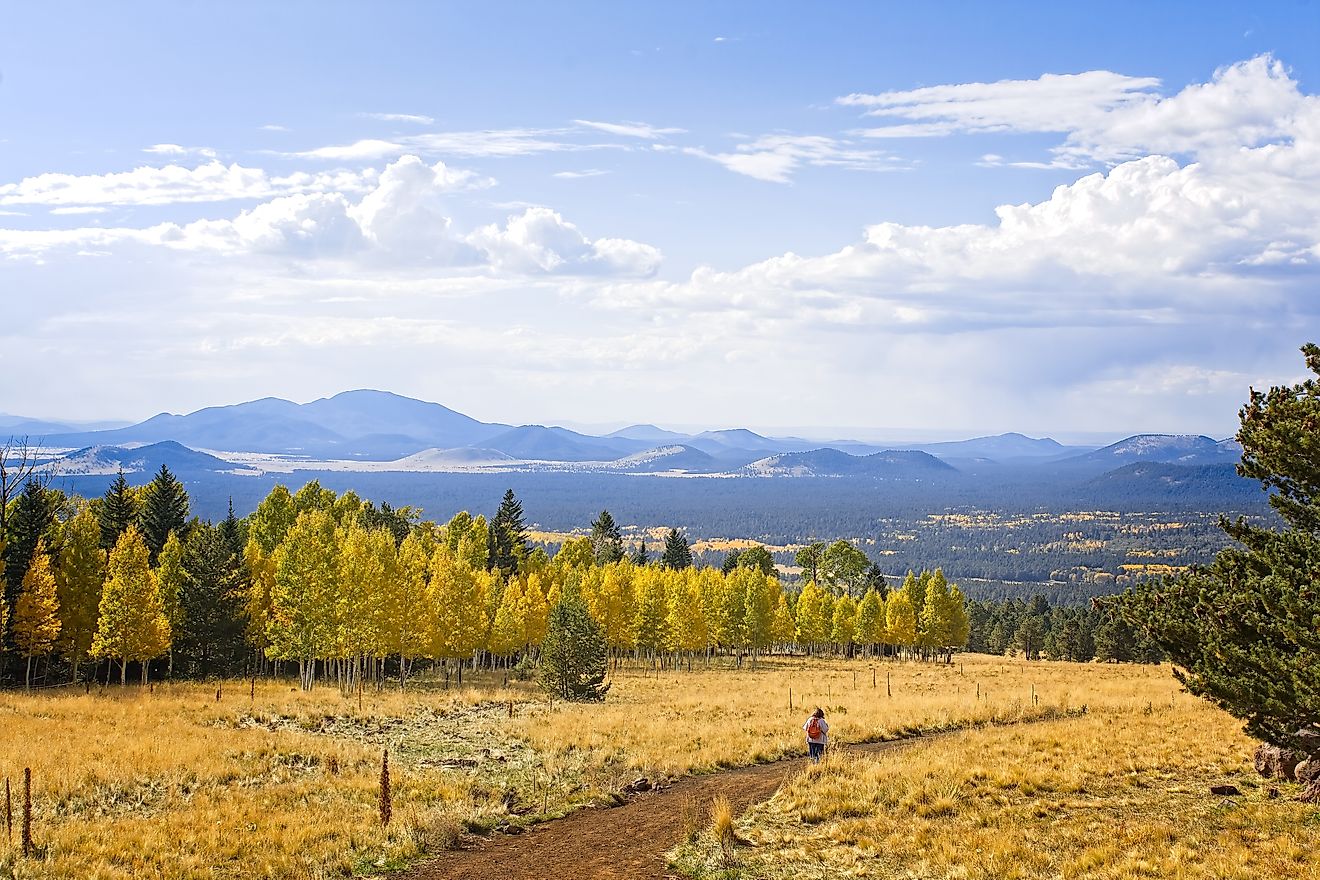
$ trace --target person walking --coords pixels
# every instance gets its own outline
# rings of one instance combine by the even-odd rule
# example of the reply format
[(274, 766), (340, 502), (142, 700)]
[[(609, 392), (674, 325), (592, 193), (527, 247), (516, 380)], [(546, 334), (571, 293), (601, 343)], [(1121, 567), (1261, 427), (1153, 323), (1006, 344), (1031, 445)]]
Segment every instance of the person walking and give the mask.
[(810, 760), (818, 764), (825, 749), (828, 739), (829, 726), (825, 719), (823, 709), (817, 707), (804, 724), (803, 729), (806, 734)]

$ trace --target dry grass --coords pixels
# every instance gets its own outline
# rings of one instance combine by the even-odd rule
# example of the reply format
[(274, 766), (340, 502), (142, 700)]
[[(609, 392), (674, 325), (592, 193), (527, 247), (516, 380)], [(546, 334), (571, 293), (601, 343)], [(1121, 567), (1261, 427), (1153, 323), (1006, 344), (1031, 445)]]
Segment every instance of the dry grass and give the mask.
[[(724, 849), (700, 840), (683, 845), (673, 856), (688, 874), (709, 877), (808, 878), (1088, 878), (1118, 880), (1141, 877), (1198, 878), (1320, 877), (1320, 865), (1313, 857), (1320, 844), (1320, 810), (1285, 799), (1269, 799), (1268, 784), (1254, 776), (1250, 756), (1254, 744), (1240, 733), (1240, 724), (1207, 704), (1183, 696), (1173, 703), (1140, 708), (1113, 706), (1079, 717), (1014, 728), (991, 728), (966, 732), (901, 751), (873, 757), (838, 755), (794, 777), (772, 800), (749, 811), (736, 822), (738, 836), (756, 845), (737, 851), (741, 869), (730, 873)], [(1210, 795), (1210, 785), (1235, 784), (1244, 795), (1228, 799)]]
[(951, 665), (813, 659), (779, 660), (751, 668), (627, 673), (617, 678), (605, 705), (543, 705), (522, 716), (516, 732), (540, 752), (577, 759), (623, 779), (640, 773), (674, 776), (776, 759), (805, 749), (801, 726), (813, 706), (824, 707), (835, 742), (875, 741), (978, 724), (1016, 721), (1080, 708), (1138, 708), (1171, 702), (1177, 689), (1167, 668), (1043, 663), (970, 655)]
[[(213, 685), (159, 685), (149, 694), (138, 689), (0, 694), (0, 772), (20, 789), (23, 766), (33, 768), (38, 859), (25, 861), (0, 836), (0, 877), (71, 877), (110, 880), (132, 877), (322, 877), (383, 871), (450, 845), (462, 830), (533, 821), (610, 794), (639, 773), (666, 776), (767, 760), (803, 749), (800, 725), (813, 705), (825, 706), (836, 741), (861, 741), (998, 720), (1011, 720), (1088, 704), (1096, 717), (1140, 717), (1149, 705), (1160, 711), (1174, 696), (1167, 669), (1088, 667), (968, 657), (964, 666), (879, 663), (873, 689), (868, 661), (783, 660), (754, 670), (621, 671), (605, 705), (548, 704), (530, 689), (500, 688), (498, 679), (477, 679), (461, 690), (418, 689), (346, 698), (330, 687), (304, 694), (285, 683), (261, 682), (250, 700), (247, 683), (227, 683), (220, 704)], [(395, 818), (387, 830), (378, 823), (380, 752), (389, 747)]]

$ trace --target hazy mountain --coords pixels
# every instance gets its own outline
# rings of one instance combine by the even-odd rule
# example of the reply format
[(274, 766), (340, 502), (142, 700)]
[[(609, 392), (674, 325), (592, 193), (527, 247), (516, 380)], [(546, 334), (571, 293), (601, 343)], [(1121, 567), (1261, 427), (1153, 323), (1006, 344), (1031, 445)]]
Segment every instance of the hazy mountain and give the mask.
[(516, 459), (544, 461), (612, 461), (622, 455), (630, 454), (646, 447), (646, 442), (621, 438), (601, 438), (582, 434), (560, 427), (549, 427), (537, 425), (524, 425), (486, 439), (481, 443), (484, 447), (502, 452)]
[(1056, 456), (1067, 453), (1071, 449), (1050, 438), (1031, 438), (1019, 433), (1006, 433), (998, 435), (981, 437), (960, 441), (921, 444), (915, 448), (940, 457), (982, 458), (1000, 461), (1012, 459)]
[(681, 471), (693, 473), (712, 473), (720, 471), (723, 466), (721, 462), (709, 454), (690, 446), (676, 444), (646, 450), (624, 457), (612, 463), (617, 468), (634, 473), (654, 473), (670, 471)]
[(301, 405), (278, 398), (268, 398), (227, 406), (208, 407), (183, 416), (163, 413), (138, 424), (109, 431), (75, 432), (46, 438), (53, 445), (74, 446), (156, 442), (170, 439), (194, 447), (230, 451), (292, 453), (329, 457), (393, 458), (432, 447), (448, 448), (475, 444), (508, 427), (503, 425), (488, 425), (437, 404), (427, 403), (384, 392), (363, 390), (347, 392)]
[(154, 444), (130, 448), (109, 446), (96, 446), (84, 448), (54, 459), (51, 466), (60, 476), (73, 476), (114, 474), (121, 469), (126, 473), (155, 473), (163, 464), (176, 474), (186, 475), (198, 472), (232, 472), (236, 470), (235, 465), (213, 456), (190, 449), (174, 441), (165, 441)]
[(743, 469), (745, 473), (760, 476), (881, 476), (896, 478), (914, 478), (936, 474), (950, 475), (957, 473), (956, 469), (930, 454), (915, 450), (888, 450), (865, 456), (856, 456), (831, 448), (822, 448), (810, 451), (778, 454), (754, 461)]
[(1141, 434), (1133, 436), (1097, 450), (1062, 460), (1065, 465), (1094, 465), (1112, 468), (1138, 461), (1159, 462), (1186, 465), (1200, 465), (1237, 462), (1241, 456), (1241, 446), (1233, 439), (1218, 441), (1202, 435)]
[(689, 439), (689, 435), (663, 429), (651, 424), (641, 424), (629, 426), (606, 435), (606, 437), (648, 441), (683, 441)]
[(1176, 502), (1193, 507), (1202, 506), (1212, 508), (1226, 504), (1243, 504), (1260, 501), (1265, 496), (1258, 482), (1239, 476), (1231, 462), (1188, 466), (1163, 462), (1144, 461), (1132, 463), (1105, 473), (1088, 481), (1081, 486), (1082, 496), (1096, 503), (1119, 505), (1138, 499), (1153, 502)]

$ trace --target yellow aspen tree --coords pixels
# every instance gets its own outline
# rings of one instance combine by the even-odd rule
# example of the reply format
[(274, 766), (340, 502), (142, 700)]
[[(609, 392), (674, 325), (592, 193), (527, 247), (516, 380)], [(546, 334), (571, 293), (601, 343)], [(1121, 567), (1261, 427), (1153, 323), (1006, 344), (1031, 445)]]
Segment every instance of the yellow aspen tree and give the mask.
[[(181, 595), (187, 575), (183, 565), (184, 547), (176, 532), (170, 531), (162, 548), (157, 557), (157, 567), (155, 573), (165, 615), (170, 625), (171, 633), (178, 633), (183, 625), (182, 616)], [(170, 647), (167, 674), (172, 677), (173, 659), (173, 646)]]
[(269, 556), (282, 541), (296, 520), (298, 512), (295, 508), (293, 497), (286, 486), (276, 485), (259, 504), (249, 519), (248, 538), (254, 542), (263, 554)]
[(927, 572), (922, 572), (925, 585), (923, 601), (918, 619), (918, 646), (927, 649), (942, 649), (949, 645), (951, 638), (950, 596), (947, 582), (941, 570), (937, 569), (927, 577)]
[(431, 558), (435, 550), (435, 541), (426, 531), (413, 529), (399, 546), (397, 553), (397, 575), (394, 586), (387, 587), (388, 604), (392, 606), (394, 619), (386, 649), (400, 656), (400, 687), (404, 687), (410, 659), (427, 655), (430, 641), (429, 605), (427, 595)]
[(244, 549), (244, 558), (249, 577), (244, 604), (247, 623), (246, 632), (247, 640), (263, 657), (269, 644), (268, 631), (271, 613), (275, 571), (273, 553), (264, 550), (260, 541), (255, 537), (249, 537)]
[(486, 645), (490, 623), (487, 613), (487, 594), (494, 586), (494, 580), (485, 569), (473, 569), (467, 561), (442, 544), (436, 550), (432, 560), (429, 589), (429, 603), (435, 626), (432, 648), (433, 656), (447, 660), (452, 659), (461, 662)]
[(781, 591), (776, 606), (771, 626), (772, 642), (776, 645), (786, 647), (795, 642), (796, 624), (786, 596)]
[(916, 646), (918, 637), (916, 615), (909, 593), (903, 589), (889, 593), (886, 603), (886, 622), (887, 642), (898, 647), (911, 649)]
[(73, 681), (77, 681), (80, 664), (88, 657), (96, 630), (102, 591), (106, 570), (106, 555), (100, 546), (101, 533), (99, 520), (89, 506), (84, 506), (64, 524), (62, 542), (56, 574), (60, 622), (58, 649), (71, 664)]
[(695, 569), (686, 568), (673, 571), (674, 585), (669, 595), (668, 624), (672, 646), (677, 650), (691, 654), (705, 650), (709, 644), (709, 635), (701, 598), (700, 578)]
[(575, 568), (588, 568), (595, 565), (595, 554), (590, 537), (571, 538), (563, 542), (552, 560), (554, 564), (562, 569)]
[(845, 593), (834, 602), (831, 631), (831, 641), (837, 645), (845, 652), (850, 652), (851, 646), (855, 641), (857, 625), (857, 604), (851, 596)]
[(825, 617), (824, 594), (814, 581), (809, 581), (803, 588), (796, 605), (796, 632), (798, 644), (806, 648), (809, 653), (828, 639), (830, 623)]
[(595, 604), (591, 607), (592, 615), (602, 630), (608, 647), (616, 651), (625, 650), (634, 646), (635, 635), (633, 610), (634, 602), (634, 567), (625, 559), (604, 566)]
[(961, 649), (967, 646), (970, 635), (970, 616), (968, 612), (965, 596), (956, 584), (951, 584), (949, 590), (949, 611), (947, 616), (949, 623), (948, 647)]
[(876, 589), (872, 588), (866, 592), (858, 606), (857, 617), (856, 638), (859, 643), (867, 646), (871, 651), (884, 640), (885, 624), (885, 609), (884, 602)]
[(506, 584), (493, 620), (489, 643), (489, 652), (500, 657), (510, 657), (526, 644), (525, 596), (525, 587), (520, 578), (512, 578)]
[(334, 598), (335, 656), (346, 663), (348, 672), (341, 681), (346, 690), (360, 684), (363, 662), (369, 656), (380, 656), (388, 627), (386, 618), (391, 610), (385, 607), (384, 596), (387, 580), (397, 576), (393, 537), (383, 530), (368, 530), (362, 527), (355, 517), (350, 517), (337, 531), (339, 588)]
[(636, 569), (634, 587), (636, 600), (633, 626), (636, 647), (652, 656), (663, 653), (668, 649), (670, 642), (668, 614), (669, 606), (664, 574), (658, 567), (648, 566)]
[(31, 689), (32, 658), (48, 654), (54, 646), (60, 630), (56, 581), (52, 573), (43, 538), (38, 538), (31, 560), (22, 582), (22, 587), (15, 603), (13, 630), (15, 644), (26, 657), (27, 663), (25, 689)]
[(337, 535), (334, 520), (327, 510), (310, 507), (300, 514), (273, 555), (273, 577), (270, 615), (267, 628), (267, 655), (274, 659), (298, 660), (300, 670), (300, 682), (303, 690), (311, 690), (315, 683), (316, 660), (332, 657), (336, 636), (336, 603), (340, 588)]
[(741, 592), (743, 601), (743, 636), (746, 646), (751, 649), (753, 666), (755, 666), (760, 652), (770, 646), (772, 639), (772, 630), (775, 609), (779, 591), (778, 579), (762, 573), (759, 569), (744, 569), (740, 567), (732, 576), (743, 581)]
[[(533, 571), (527, 578), (523, 597), (526, 604), (524, 645), (540, 645), (546, 637), (550, 609), (552, 605), (545, 578), (540, 572)], [(552, 589), (558, 589), (553, 582), (548, 586)]]
[(137, 527), (130, 525), (120, 536), (108, 557), (107, 576), (99, 607), (97, 631), (90, 651), (93, 657), (118, 659), (121, 664), (121, 685), (126, 683), (127, 662), (140, 661), (142, 668), (142, 684), (147, 684), (150, 660), (165, 653), (170, 648), (171, 634), (154, 574), (149, 565), (149, 551)]

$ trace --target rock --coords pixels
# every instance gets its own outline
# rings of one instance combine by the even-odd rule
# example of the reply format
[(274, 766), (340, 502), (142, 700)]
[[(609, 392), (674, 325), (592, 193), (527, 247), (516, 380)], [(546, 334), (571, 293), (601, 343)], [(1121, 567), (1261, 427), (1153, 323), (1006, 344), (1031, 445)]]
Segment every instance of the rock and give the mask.
[(1297, 800), (1306, 803), (1315, 804), (1320, 803), (1320, 779), (1310, 783)]
[(1312, 757), (1297, 764), (1294, 770), (1294, 776), (1297, 782), (1308, 785), (1313, 782), (1320, 779), (1320, 757)]
[(646, 792), (652, 789), (652, 782), (643, 776), (636, 779), (630, 783), (624, 786), (624, 790), (631, 793)]
[(1301, 760), (1302, 756), (1290, 750), (1268, 745), (1261, 745), (1256, 748), (1254, 759), (1254, 766), (1258, 773), (1267, 778), (1293, 782), (1295, 769)]
[(1226, 797), (1237, 796), (1241, 794), (1240, 790), (1236, 786), (1230, 785), (1215, 785), (1210, 787), (1210, 792), (1217, 796), (1222, 796)]

